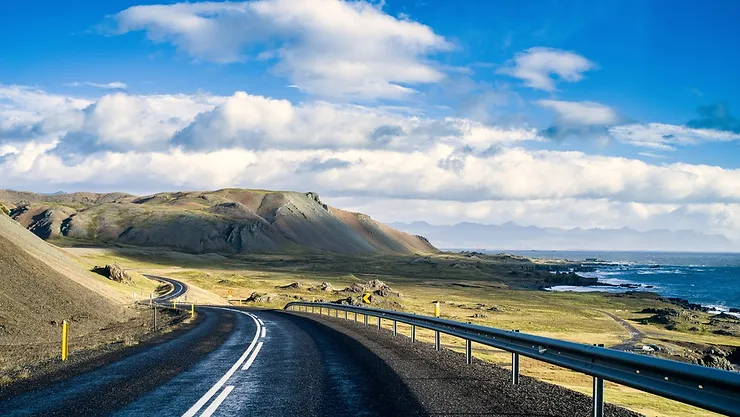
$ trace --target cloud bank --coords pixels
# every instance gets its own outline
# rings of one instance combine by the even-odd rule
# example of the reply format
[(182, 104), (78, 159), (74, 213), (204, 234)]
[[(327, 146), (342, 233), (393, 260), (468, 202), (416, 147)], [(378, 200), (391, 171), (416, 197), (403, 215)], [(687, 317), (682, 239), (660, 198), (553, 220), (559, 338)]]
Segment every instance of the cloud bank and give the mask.
[[(0, 86), (0, 172), (4, 187), (44, 191), (73, 190), (121, 190), (144, 193), (170, 189), (212, 189), (230, 186), (318, 191), (342, 205), (384, 215), (383, 220), (411, 220), (415, 217), (438, 222), (458, 218), (494, 222), (507, 216), (519, 222), (560, 226), (617, 227), (621, 224), (638, 228), (651, 222), (733, 234), (740, 230), (740, 170), (681, 163), (659, 165), (633, 159), (560, 151), (533, 149), (527, 145), (547, 140), (531, 128), (506, 128), (459, 118), (432, 118), (374, 107), (332, 104), (320, 101), (297, 103), (238, 92), (231, 96), (199, 95), (132, 95), (118, 92), (91, 99), (62, 96), (23, 86)], [(667, 125), (613, 125), (613, 134), (636, 143), (688, 143), (716, 136), (718, 131)], [(541, 104), (569, 118), (577, 118), (583, 124), (612, 121), (612, 114), (596, 105), (564, 105), (554, 101)], [(728, 141), (737, 139), (732, 133), (724, 132)], [(406, 214), (398, 214), (396, 207), (406, 207)]]

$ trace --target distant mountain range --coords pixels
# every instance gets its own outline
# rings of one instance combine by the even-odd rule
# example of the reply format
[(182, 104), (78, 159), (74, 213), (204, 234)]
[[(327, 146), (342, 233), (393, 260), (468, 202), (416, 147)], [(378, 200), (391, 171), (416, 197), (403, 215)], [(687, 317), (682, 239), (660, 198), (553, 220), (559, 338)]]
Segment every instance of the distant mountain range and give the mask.
[(424, 236), (438, 248), (477, 249), (528, 250), (618, 250), (669, 251), (727, 251), (736, 250), (737, 246), (725, 236), (717, 234), (709, 234), (688, 230), (659, 230), (639, 231), (631, 228), (611, 229), (581, 229), (542, 228), (534, 226), (523, 226), (510, 222), (499, 225), (493, 225), (465, 222), (452, 225), (434, 225), (424, 222), (392, 223), (388, 226), (411, 234)]

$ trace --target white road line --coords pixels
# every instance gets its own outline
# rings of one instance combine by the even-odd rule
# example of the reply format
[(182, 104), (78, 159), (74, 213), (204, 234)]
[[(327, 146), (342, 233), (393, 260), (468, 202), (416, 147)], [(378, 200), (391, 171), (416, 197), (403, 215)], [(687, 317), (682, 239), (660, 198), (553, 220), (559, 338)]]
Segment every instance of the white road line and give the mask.
[(234, 386), (227, 386), (210, 405), (201, 415), (200, 417), (209, 417), (217, 410), (220, 405), (234, 388)]
[(259, 342), (254, 352), (247, 362), (246, 362), (242, 368), (242, 370), (248, 370), (254, 361), (257, 355), (261, 349), (263, 345), (263, 342)]
[(259, 318), (257, 318), (258, 321), (260, 325), (264, 326), (264, 322)]
[(225, 308), (219, 308), (221, 309), (240, 313), (248, 315), (254, 320), (257, 327), (254, 338), (248, 348), (243, 354), (223, 376), (189, 409), (184, 413), (182, 417), (193, 417), (226, 382), (248, 357), (255, 345), (260, 334), (261, 329), (256, 317), (248, 313), (242, 311)]
[(266, 332), (266, 327), (262, 326), (264, 327), (262, 327), (261, 338), (265, 338)]

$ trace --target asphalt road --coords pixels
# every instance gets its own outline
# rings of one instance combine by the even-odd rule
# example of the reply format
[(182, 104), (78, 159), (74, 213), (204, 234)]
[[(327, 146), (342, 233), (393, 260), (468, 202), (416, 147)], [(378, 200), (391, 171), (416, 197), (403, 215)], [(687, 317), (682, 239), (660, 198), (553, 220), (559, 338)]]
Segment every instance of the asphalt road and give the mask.
[[(39, 381), (24, 391), (0, 398), (0, 414), (4, 416), (90, 416), (103, 415), (126, 416), (229, 416), (244, 415), (267, 416), (393, 416), (438, 415), (548, 416), (587, 416), (590, 412), (590, 400), (587, 396), (523, 377), (520, 386), (510, 385), (508, 371), (479, 361), (467, 366), (462, 355), (450, 351), (436, 352), (431, 345), (410, 342), (405, 336), (394, 336), (388, 331), (344, 320), (283, 311), (250, 310), (228, 307), (196, 307), (199, 323), (156, 344), (125, 349), (101, 366), (82, 372), (69, 371), (69, 377), (53, 378), (51, 382)], [(630, 416), (629, 412), (608, 405), (607, 416)]]
[(143, 275), (147, 278), (163, 282), (168, 283), (173, 287), (172, 291), (157, 298), (156, 297), (156, 301), (163, 302), (180, 297), (180, 296), (185, 295), (188, 291), (187, 285), (179, 281), (169, 278), (160, 276), (148, 275)]

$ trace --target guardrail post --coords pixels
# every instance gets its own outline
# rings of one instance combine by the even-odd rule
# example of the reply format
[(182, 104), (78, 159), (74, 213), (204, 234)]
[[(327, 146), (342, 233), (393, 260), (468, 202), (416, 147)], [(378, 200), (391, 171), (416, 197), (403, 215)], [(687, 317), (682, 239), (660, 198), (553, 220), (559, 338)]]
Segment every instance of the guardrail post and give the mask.
[(397, 336), (397, 321), (394, 320), (393, 323), (393, 335), (396, 336)]
[(604, 413), (604, 383), (603, 379), (598, 377), (593, 377), (593, 417), (603, 417)]
[(438, 353), (441, 349), (441, 336), (439, 331), (435, 331), (435, 348)]
[(380, 330), (382, 325), (382, 321), (381, 317), (378, 316), (378, 329)]
[(368, 316), (366, 313), (364, 316), (364, 325), (367, 326), (368, 324)]
[(348, 312), (346, 309), (344, 312), (344, 319), (347, 320), (348, 318)]
[(338, 318), (338, 311), (340, 310), (336, 309), (335, 310), (335, 318)]
[(411, 327), (411, 341), (413, 344), (416, 340), (416, 327), (417, 326), (413, 325)]
[[(603, 417), (604, 413), (604, 380), (599, 377), (593, 377), (593, 417)], [(598, 347), (604, 347), (604, 344), (599, 344)]]
[(311, 312), (312, 314), (315, 313), (315, 306), (311, 306)]
[(466, 339), (466, 363), (468, 364), (472, 364), (472, 341), (468, 339)]
[(358, 320), (358, 316), (357, 312), (354, 312), (354, 321), (357, 322)]
[[(520, 361), (519, 354), (517, 353), (512, 353), (512, 384), (514, 385), (518, 385), (519, 383), (519, 375)], [(515, 332), (519, 333), (519, 330), (515, 330)]]

